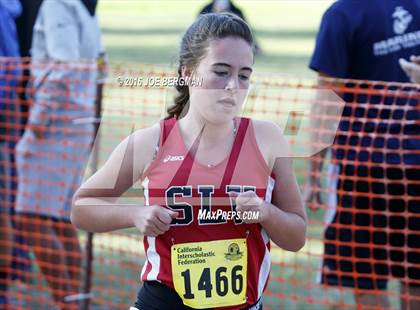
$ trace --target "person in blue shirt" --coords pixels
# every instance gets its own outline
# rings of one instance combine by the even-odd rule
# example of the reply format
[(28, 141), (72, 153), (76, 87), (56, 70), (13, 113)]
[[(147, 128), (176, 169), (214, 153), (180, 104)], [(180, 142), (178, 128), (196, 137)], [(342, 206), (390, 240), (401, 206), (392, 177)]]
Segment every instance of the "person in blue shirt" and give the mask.
[[(391, 91), (409, 94), (413, 97), (420, 90), (415, 86), (389, 85), (367, 81), (410, 82), (399, 63), (400, 58), (409, 59), (411, 55), (420, 55), (420, 0), (372, 0), (368, 1), (340, 0), (332, 4), (323, 16), (310, 66), (322, 76), (362, 80), (346, 83), (350, 92), (341, 94), (346, 104), (332, 151), (333, 163), (330, 172), (335, 171), (336, 195), (331, 201), (336, 205), (336, 210), (329, 218), (324, 238), (325, 246), (321, 280), (323, 284), (355, 288), (356, 303), (362, 306), (390, 307), (387, 296), (377, 291), (386, 289), (388, 277), (393, 276), (401, 280), (401, 308), (420, 309), (420, 275), (420, 231), (419, 168), (420, 162), (419, 117), (417, 101), (409, 98), (396, 97)], [(305, 199), (309, 204), (315, 200), (320, 203), (320, 182), (317, 176), (322, 169), (322, 160), (327, 152), (320, 152), (311, 164), (311, 172), (305, 193)], [(363, 92), (363, 88), (386, 91), (387, 95), (373, 95)]]
[(13, 57), (19, 57), (19, 49), (14, 19), (20, 15), (21, 9), (20, 3), (16, 0), (0, 0), (0, 57), (10, 57), (10, 59), (4, 58), (0, 60), (0, 232), (0, 308), (3, 309), (8, 304), (7, 295), (8, 284), (10, 276), (10, 267), (12, 258), (13, 236), (10, 214), (11, 196), (11, 186), (12, 164), (11, 156), (15, 142), (14, 139), (15, 136), (12, 124), (17, 124), (16, 113), (16, 106), (17, 95), (13, 88), (17, 86), (20, 72), (19, 73), (18, 59)]

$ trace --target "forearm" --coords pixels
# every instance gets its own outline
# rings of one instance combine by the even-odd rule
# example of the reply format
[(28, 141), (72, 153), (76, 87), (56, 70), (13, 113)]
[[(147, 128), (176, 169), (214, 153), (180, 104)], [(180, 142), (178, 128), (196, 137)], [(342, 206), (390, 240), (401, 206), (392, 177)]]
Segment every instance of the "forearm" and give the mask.
[(261, 224), (268, 234), (271, 240), (278, 246), (283, 249), (296, 252), (302, 248), (306, 241), (306, 232), (307, 224), (305, 219), (297, 214), (290, 212), (286, 212), (268, 202), (264, 202), (265, 215)]
[(107, 201), (103, 199), (93, 198), (81, 198), (74, 201), (71, 216), (71, 221), (77, 228), (92, 232), (105, 232), (133, 227), (135, 226), (133, 220), (135, 216), (144, 206), (134, 205), (121, 205)]

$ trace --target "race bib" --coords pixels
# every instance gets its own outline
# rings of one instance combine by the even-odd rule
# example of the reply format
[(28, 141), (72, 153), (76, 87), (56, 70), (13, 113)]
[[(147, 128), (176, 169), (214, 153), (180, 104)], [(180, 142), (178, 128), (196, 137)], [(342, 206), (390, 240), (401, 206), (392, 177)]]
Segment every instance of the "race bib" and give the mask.
[(190, 307), (200, 309), (237, 305), (246, 303), (247, 279), (247, 248), (246, 239), (242, 238), (204, 242), (199, 242), (176, 244), (172, 245), (171, 250), (172, 276), (175, 289), (182, 299), (184, 304)]

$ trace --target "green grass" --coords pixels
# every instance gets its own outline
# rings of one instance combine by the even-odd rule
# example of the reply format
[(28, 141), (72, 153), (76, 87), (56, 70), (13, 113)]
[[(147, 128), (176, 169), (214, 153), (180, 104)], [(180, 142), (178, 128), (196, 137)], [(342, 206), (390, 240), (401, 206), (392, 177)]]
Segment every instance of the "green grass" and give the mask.
[[(192, 22), (206, 1), (159, 1), (102, 0), (99, 6), (99, 15), (101, 22), (104, 45), (112, 62), (119, 62), (162, 64), (168, 65), (173, 63), (176, 56), (176, 51), (182, 34)], [(236, 1), (243, 11), (255, 34), (256, 39), (264, 51), (263, 55), (256, 58), (256, 69), (264, 72), (269, 71), (284, 74), (314, 75), (307, 68), (310, 56), (313, 50), (316, 33), (322, 14), (332, 1), (328, 0), (314, 1), (315, 0), (283, 1)]]

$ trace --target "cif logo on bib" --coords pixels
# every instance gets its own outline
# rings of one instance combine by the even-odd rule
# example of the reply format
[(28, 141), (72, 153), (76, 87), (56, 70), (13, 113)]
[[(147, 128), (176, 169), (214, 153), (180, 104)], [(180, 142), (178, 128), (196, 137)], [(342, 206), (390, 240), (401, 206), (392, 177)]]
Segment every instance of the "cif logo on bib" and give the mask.
[(240, 250), (239, 245), (236, 243), (231, 243), (228, 247), (228, 253), (225, 253), (225, 258), (229, 260), (236, 260), (240, 259), (243, 255), (243, 254)]
[(399, 7), (396, 7), (394, 12), (392, 16), (394, 18), (393, 29), (396, 34), (402, 34), (405, 32), (413, 18), (411, 14), (401, 6), (397, 6)]

